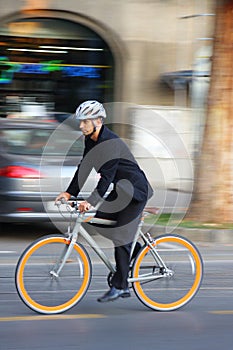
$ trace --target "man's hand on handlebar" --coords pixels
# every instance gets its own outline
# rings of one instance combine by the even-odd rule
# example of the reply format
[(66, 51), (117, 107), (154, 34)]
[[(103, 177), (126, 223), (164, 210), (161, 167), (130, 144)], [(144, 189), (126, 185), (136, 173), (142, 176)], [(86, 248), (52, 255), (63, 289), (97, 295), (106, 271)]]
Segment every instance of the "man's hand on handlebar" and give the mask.
[(57, 197), (55, 200), (55, 206), (60, 200), (61, 202), (63, 198), (64, 200), (67, 201), (71, 198), (71, 195), (67, 192), (61, 192)]
[(78, 206), (78, 210), (82, 213), (87, 211), (91, 208), (91, 204), (86, 201), (81, 201)]
[[(55, 200), (55, 205), (59, 205), (60, 202), (60, 205), (63, 201), (68, 202), (71, 197), (71, 195), (67, 192), (63, 192), (59, 194)], [(86, 212), (87, 211), (91, 208), (91, 204), (86, 201), (82, 201), (78, 203), (78, 210), (82, 213)]]

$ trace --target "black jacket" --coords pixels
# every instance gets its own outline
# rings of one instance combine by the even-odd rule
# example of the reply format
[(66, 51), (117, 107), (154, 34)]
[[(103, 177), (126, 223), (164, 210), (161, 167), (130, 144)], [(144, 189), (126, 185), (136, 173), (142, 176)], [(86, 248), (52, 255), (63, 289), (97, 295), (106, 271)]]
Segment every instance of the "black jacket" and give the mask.
[(119, 189), (136, 201), (142, 201), (144, 202), (152, 196), (153, 192), (144, 173), (140, 168), (128, 147), (118, 136), (105, 126), (103, 125), (101, 128), (97, 142), (88, 137), (85, 138), (85, 147), (83, 157), (71, 182), (66, 191), (72, 195), (77, 196), (90, 173), (93, 168), (100, 174), (100, 179), (95, 189), (91, 194), (87, 201), (94, 206), (97, 204), (107, 191), (112, 182), (115, 190)]

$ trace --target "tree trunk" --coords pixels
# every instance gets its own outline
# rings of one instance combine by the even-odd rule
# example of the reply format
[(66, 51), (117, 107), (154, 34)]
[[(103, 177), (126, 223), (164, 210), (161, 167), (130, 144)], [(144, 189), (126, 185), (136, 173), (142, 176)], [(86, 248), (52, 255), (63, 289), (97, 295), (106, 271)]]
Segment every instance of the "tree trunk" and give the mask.
[(216, 12), (216, 21), (213, 53), (212, 62), (212, 70), (210, 87), (208, 100), (206, 125), (203, 140), (203, 145), (199, 161), (197, 167), (193, 199), (188, 213), (186, 217), (192, 219), (202, 222), (211, 222), (220, 223), (233, 222), (233, 201), (232, 184), (233, 178), (232, 174), (233, 158), (233, 75), (233, 0), (223, 0), (218, 2)]

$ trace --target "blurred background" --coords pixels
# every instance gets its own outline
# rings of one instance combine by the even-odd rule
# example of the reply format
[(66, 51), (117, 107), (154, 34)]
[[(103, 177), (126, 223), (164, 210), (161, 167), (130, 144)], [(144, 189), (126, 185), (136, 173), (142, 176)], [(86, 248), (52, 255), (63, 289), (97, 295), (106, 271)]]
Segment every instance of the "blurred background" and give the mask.
[[(232, 104), (233, 76), (233, 0), (0, 0), (0, 261), (0, 326), (1, 349), (50, 349), (83, 349), (114, 349), (142, 349), (155, 343), (159, 350), (194, 349), (219, 349), (220, 339), (223, 350), (232, 348), (232, 309), (233, 247), (232, 243), (233, 215), (233, 141)], [(83, 153), (83, 140), (80, 132), (71, 128), (68, 120), (78, 105), (86, 99), (96, 99), (104, 103), (108, 116), (107, 124), (126, 141), (151, 182), (155, 193), (149, 204), (160, 208), (161, 217), (150, 223), (151, 234), (156, 235), (173, 230), (197, 243), (204, 259), (205, 273), (200, 293), (187, 308), (171, 313), (151, 313), (140, 307), (133, 297), (126, 304), (115, 303), (104, 305), (96, 303), (96, 298), (106, 290), (106, 272), (99, 259), (92, 255), (94, 277), (87, 298), (70, 313), (50, 318), (34, 316), (19, 299), (15, 289), (15, 267), (21, 253), (32, 240), (47, 233), (54, 233), (54, 222), (60, 231), (65, 222), (53, 204), (57, 194), (65, 189)], [(98, 174), (93, 172), (82, 190), (83, 198), (89, 193), (98, 180)], [(99, 243), (110, 256), (109, 244), (99, 238)], [(195, 182), (197, 170), (200, 185), (197, 190)], [(203, 149), (202, 168), (197, 164)], [(195, 220), (187, 219), (187, 210), (192, 213)], [(197, 206), (192, 206), (195, 197)], [(215, 88), (208, 88), (214, 82)], [(216, 26), (218, 16), (220, 25)]]
[[(188, 207), (193, 187), (195, 159), (199, 152), (205, 119), (205, 108), (209, 85), (215, 15), (215, 1), (207, 0), (159, 0), (155, 1), (119, 0), (78, 1), (70, 0), (20, 0), (16, 2), (12, 0), (2, 1), (0, 3), (1, 22), (0, 29), (0, 111), (1, 121), (12, 120), (22, 125), (22, 121), (38, 123), (60, 123), (70, 116), (81, 102), (87, 99), (96, 99), (104, 103), (108, 111), (108, 122), (129, 144), (157, 192), (151, 203), (160, 206), (165, 212), (175, 208), (178, 212)], [(20, 191), (32, 199), (39, 198), (38, 185), (23, 185), (25, 181), (25, 168), (34, 169), (36, 164), (40, 163), (43, 149), (36, 155), (26, 151), (33, 136), (24, 137), (17, 131), (17, 137), (10, 140), (8, 130), (4, 136), (4, 150), (5, 158), (0, 160), (0, 201), (6, 200), (6, 193), (11, 192), (11, 201), (16, 199), (16, 191)], [(42, 188), (43, 198), (53, 199), (58, 191), (63, 190), (74, 170), (75, 160), (65, 177), (66, 182), (59, 181), (53, 190)], [(21, 216), (30, 216), (35, 209), (29, 204), (21, 205), (13, 210), (19, 211)], [(33, 171), (26, 174), (26, 178), (35, 182), (40, 176)], [(20, 157), (25, 161), (27, 152), (31, 156), (23, 170)], [(11, 164), (21, 167), (17, 174), (12, 172)], [(47, 140), (44, 137), (44, 147), (51, 133), (47, 131)], [(2, 122), (1, 129), (10, 127)], [(42, 124), (40, 130), (36, 133), (44, 134)], [(19, 179), (24, 181), (18, 187)], [(33, 126), (26, 125), (33, 131)], [(8, 146), (6, 141), (8, 134)]]
[(122, 1), (98, 0), (93, 7), (93, 1), (78, 1), (26, 0), (12, 1), (0, 2), (1, 10), (0, 44), (1, 52), (0, 61), (1, 115), (5, 116), (10, 113), (21, 112), (25, 103), (37, 103), (44, 106), (49, 110), (73, 112), (78, 103), (94, 96), (104, 102), (123, 101), (142, 105), (192, 107), (194, 103), (203, 106), (206, 90), (206, 83), (199, 89), (193, 89), (191, 82), (195, 70), (195, 80), (208, 82), (208, 76), (210, 67), (211, 47), (213, 33), (215, 1), (203, 0), (138, 1), (134, 0)]

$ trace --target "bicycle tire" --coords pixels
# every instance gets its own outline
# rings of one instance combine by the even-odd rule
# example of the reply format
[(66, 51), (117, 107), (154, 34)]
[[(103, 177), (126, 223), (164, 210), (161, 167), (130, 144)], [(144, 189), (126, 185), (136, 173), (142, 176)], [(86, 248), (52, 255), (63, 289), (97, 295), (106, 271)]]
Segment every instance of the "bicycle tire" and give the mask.
[(162, 311), (170, 311), (178, 309), (182, 307), (192, 300), (198, 291), (201, 285), (203, 274), (203, 262), (199, 251), (193, 243), (187, 239), (178, 235), (173, 234), (158, 236), (152, 244), (161, 257), (168, 269), (170, 269), (170, 275), (166, 275), (163, 270), (155, 261), (151, 254), (151, 249), (147, 244), (143, 247), (135, 259), (132, 269), (131, 277), (137, 279), (145, 275), (154, 277), (154, 279), (141, 281), (136, 281), (132, 283), (135, 294), (142, 303), (153, 310)]
[(55, 314), (64, 312), (71, 308), (75, 305), (83, 298), (87, 291), (91, 280), (92, 272), (91, 262), (88, 254), (84, 247), (79, 243), (75, 243), (71, 253), (58, 277), (50, 273), (61, 257), (62, 252), (68, 248), (70, 244), (70, 240), (62, 235), (48, 235), (37, 240), (27, 247), (20, 257), (16, 267), (15, 276), (15, 281), (17, 292), (24, 303), (30, 308), (38, 313), (49, 314)]

